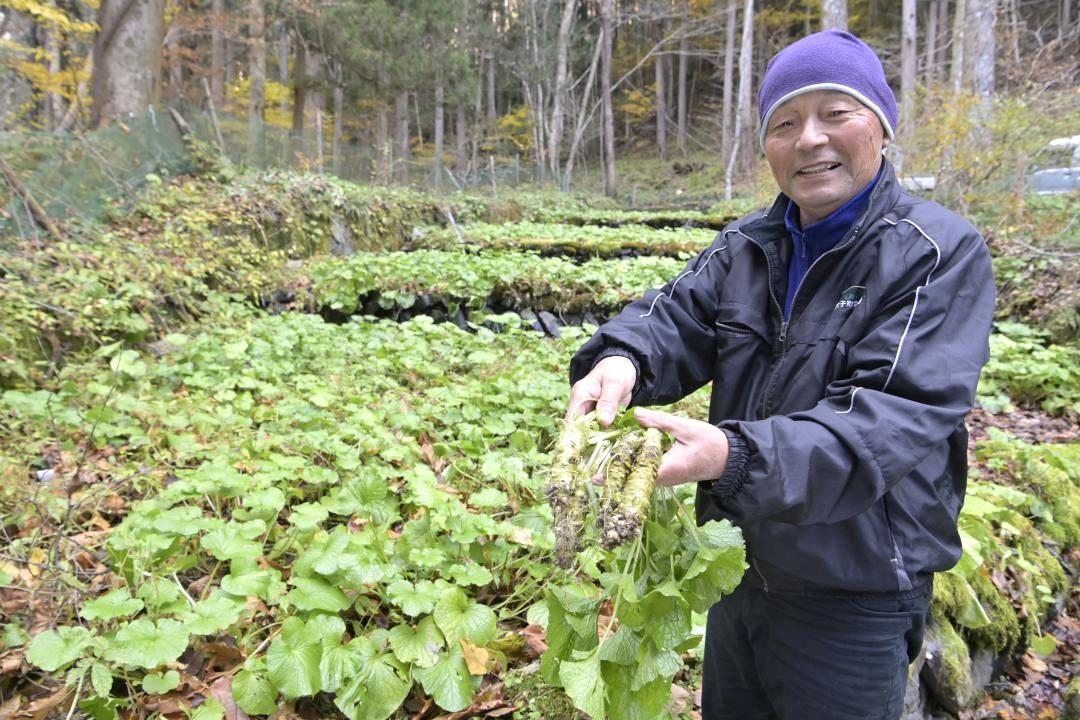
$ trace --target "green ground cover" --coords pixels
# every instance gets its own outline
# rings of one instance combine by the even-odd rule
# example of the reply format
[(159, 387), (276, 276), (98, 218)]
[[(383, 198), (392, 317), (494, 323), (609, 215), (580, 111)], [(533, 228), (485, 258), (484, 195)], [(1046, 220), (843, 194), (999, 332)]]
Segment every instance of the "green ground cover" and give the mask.
[(665, 255), (682, 258), (688, 258), (708, 246), (717, 235), (717, 231), (706, 228), (674, 228), (654, 229), (646, 225), (631, 224), (614, 227), (585, 225), (579, 226), (555, 223), (537, 223), (525, 221), (516, 223), (471, 223), (456, 227), (428, 227), (419, 230), (417, 239), (408, 243), (407, 247), (445, 250), (465, 246), (501, 249), (533, 250), (547, 255), (551, 254), (586, 257), (616, 257), (623, 254), (648, 255)]
[(685, 261), (663, 257), (641, 257), (630, 263), (618, 260), (590, 260), (580, 264), (561, 258), (539, 258), (536, 254), (495, 250), (472, 253), (461, 251), (418, 250), (414, 252), (360, 253), (345, 259), (329, 259), (311, 264), (306, 270), (311, 279), (315, 299), (318, 304), (346, 313), (357, 312), (362, 298), (376, 292), (383, 308), (410, 308), (419, 294), (430, 294), (454, 306), (459, 303), (471, 309), (481, 309), (488, 301), (514, 307), (561, 312), (610, 311), (640, 296), (647, 288), (660, 288), (683, 269)]
[[(101, 352), (96, 362), (63, 369), (57, 392), (8, 390), (0, 398), (7, 429), (0, 462), (5, 469), (5, 522), (33, 529), (10, 544), (8, 554), (24, 561), (49, 548), (42, 564), (64, 569), (57, 576), (29, 576), (5, 562), (4, 583), (80, 598), (56, 630), (37, 634), (27, 647), (28, 661), (81, 687), (86, 708), (123, 705), (142, 694), (171, 692), (181, 678), (167, 668), (189, 649), (200, 652), (217, 640), (234, 642), (247, 660), (231, 675), (235, 697), (249, 713), (267, 713), (281, 700), (328, 692), (349, 717), (387, 717), (416, 685), (449, 711), (471, 703), (484, 668), (508, 668), (521, 656), (514, 631), (545, 616), (544, 591), (571, 579), (550, 562), (550, 512), (542, 495), (547, 447), (565, 402), (565, 365), (585, 331), (569, 328), (563, 341), (550, 341), (524, 330), (466, 332), (427, 320), (329, 325), (313, 315), (252, 317), (193, 336), (170, 334), (153, 358), (116, 345)], [(111, 508), (124, 507), (107, 539), (91, 547), (107, 568), (99, 576), (79, 572), (72, 544), (49, 545), (57, 528), (72, 529)], [(79, 452), (79, 441), (92, 458), (107, 453), (109, 463), (93, 465), (93, 480), (73, 491), (66, 477), (88, 469), (64, 467), (29, 496), (17, 473), (32, 457)], [(645, 681), (652, 698), (663, 699), (676, 671), (671, 648), (691, 641), (691, 607), (670, 607), (684, 633), (648, 641), (658, 658)], [(560, 597), (572, 648), (596, 647), (600, 590), (585, 598)], [(615, 578), (632, 548), (588, 560), (595, 577)], [(640, 600), (655, 614), (659, 596), (645, 594)], [(26, 631), (16, 622), (6, 628), (16, 638)], [(624, 653), (632, 636), (618, 638)]]
[[(258, 299), (303, 274), (317, 303), (354, 315), (374, 296), (383, 309), (408, 308), (425, 292), (473, 309), (499, 303), (564, 312), (615, 308), (678, 275), (685, 260), (665, 257), (576, 262), (507, 248), (389, 251), (417, 225), (431, 225), (445, 206), (418, 195), (391, 194), (370, 209), (352, 188), (279, 176), (259, 199), (260, 179), (242, 176), (155, 189), (134, 215), (79, 243), (2, 250), (0, 340), (0, 597), (8, 614), (0, 625), (0, 651), (26, 653), (15, 688), (68, 686), (64, 700), (96, 718), (166, 700), (188, 705), (207, 697), (195, 667), (212, 666), (245, 712), (266, 715), (285, 703), (315, 714), (369, 718), (402, 717), (404, 700), (429, 698), (451, 713), (490, 693), (492, 677), (505, 682), (506, 703), (524, 705), (539, 691), (551, 706), (625, 718), (630, 698), (660, 715), (673, 677), (685, 687), (698, 683), (703, 594), (682, 592), (695, 577), (730, 578), (738, 534), (719, 526), (699, 535), (684, 525), (689, 497), (661, 495), (643, 542), (606, 552), (588, 546), (571, 572), (552, 563), (551, 513), (543, 497), (551, 444), (567, 400), (567, 362), (591, 328), (564, 327), (561, 340), (528, 331), (513, 312), (488, 316), (503, 332), (415, 318), (402, 324), (360, 316), (337, 326), (305, 313), (266, 314)], [(1060, 562), (1079, 542), (1080, 443), (1033, 445), (997, 431), (975, 448), (982, 474), (973, 478), (961, 522), (966, 556), (937, 586), (934, 613), (968, 643), (1004, 652), (1047, 642), (1041, 622), (1068, 582)], [(1002, 318), (977, 400), (986, 408), (1034, 407), (1076, 419), (1076, 343)], [(530, 226), (579, 238), (663, 244), (672, 233), (707, 243), (713, 231), (479, 223), (485, 219), (584, 215), (581, 200), (554, 201), (540, 193), (498, 200), (470, 199), (453, 207), (480, 244), (527, 238)], [(338, 214), (371, 229), (383, 250), (330, 259), (323, 252)], [(706, 416), (706, 389), (679, 406), (694, 417)], [(550, 647), (535, 673), (529, 673), (538, 631)], [(292, 229), (263, 238), (277, 218)], [(284, 264), (313, 252), (297, 271)]]

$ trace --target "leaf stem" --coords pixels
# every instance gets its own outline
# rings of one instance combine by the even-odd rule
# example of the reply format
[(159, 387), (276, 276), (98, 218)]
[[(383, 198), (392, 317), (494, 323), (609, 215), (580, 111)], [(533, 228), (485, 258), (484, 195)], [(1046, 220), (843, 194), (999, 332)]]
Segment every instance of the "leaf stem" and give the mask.
[(72, 701), (72, 703), (66, 716), (66, 720), (70, 720), (74, 716), (74, 712), (80, 698), (85, 677), (85, 671), (80, 676), (77, 685), (75, 695)]

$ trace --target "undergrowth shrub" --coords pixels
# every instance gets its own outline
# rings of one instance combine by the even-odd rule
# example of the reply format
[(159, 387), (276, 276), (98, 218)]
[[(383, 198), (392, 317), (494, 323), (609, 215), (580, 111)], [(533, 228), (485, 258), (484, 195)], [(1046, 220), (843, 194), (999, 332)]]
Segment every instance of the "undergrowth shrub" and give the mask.
[(1080, 397), (1080, 349), (1075, 342), (1064, 344), (1047, 344), (1048, 332), (1013, 322), (996, 323), (997, 332), (990, 336), (990, 359), (983, 371), (978, 390), (978, 401), (981, 406), (993, 411), (1010, 410), (1013, 403), (1036, 406), (1054, 415), (1077, 417)]

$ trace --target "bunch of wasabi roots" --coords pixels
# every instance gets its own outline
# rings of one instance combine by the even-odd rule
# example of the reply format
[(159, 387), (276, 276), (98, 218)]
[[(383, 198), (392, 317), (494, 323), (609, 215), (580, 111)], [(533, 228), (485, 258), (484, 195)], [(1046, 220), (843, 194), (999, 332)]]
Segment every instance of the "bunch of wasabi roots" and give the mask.
[[(663, 452), (663, 434), (657, 429), (643, 429), (634, 422), (631, 413), (626, 413), (607, 430), (599, 429), (594, 411), (565, 423), (554, 447), (554, 458), (546, 494), (553, 511), (556, 538), (555, 561), (561, 567), (571, 567), (588, 534), (586, 524), (598, 526), (600, 546), (608, 550), (638, 539), (646, 519)], [(593, 478), (600, 474), (604, 480), (602, 485), (594, 485)]]

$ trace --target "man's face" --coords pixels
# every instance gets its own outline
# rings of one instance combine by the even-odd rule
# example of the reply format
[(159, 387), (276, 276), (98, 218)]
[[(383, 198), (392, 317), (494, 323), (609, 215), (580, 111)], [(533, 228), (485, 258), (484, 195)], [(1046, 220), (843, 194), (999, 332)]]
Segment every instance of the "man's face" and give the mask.
[(779, 107), (770, 118), (764, 141), (764, 151), (775, 179), (783, 193), (798, 205), (803, 226), (824, 218), (842, 205), (872, 181), (880, 167), (882, 150), (889, 142), (875, 113), (847, 93), (832, 91), (813, 91), (795, 97)]

